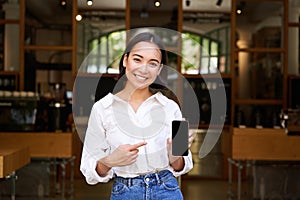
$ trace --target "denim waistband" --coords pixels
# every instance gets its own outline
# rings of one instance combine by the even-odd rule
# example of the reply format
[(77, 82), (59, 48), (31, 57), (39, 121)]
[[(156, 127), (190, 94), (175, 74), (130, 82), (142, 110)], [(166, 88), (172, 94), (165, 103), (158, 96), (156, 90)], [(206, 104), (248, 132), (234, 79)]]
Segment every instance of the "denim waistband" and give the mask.
[(115, 175), (114, 180), (114, 181), (125, 184), (126, 185), (129, 187), (133, 185), (137, 185), (144, 184), (148, 185), (151, 184), (161, 184), (161, 183), (166, 181), (172, 177), (173, 177), (173, 173), (168, 170), (165, 170), (161, 171), (144, 175), (140, 175), (136, 177), (132, 178), (126, 178), (118, 176)]

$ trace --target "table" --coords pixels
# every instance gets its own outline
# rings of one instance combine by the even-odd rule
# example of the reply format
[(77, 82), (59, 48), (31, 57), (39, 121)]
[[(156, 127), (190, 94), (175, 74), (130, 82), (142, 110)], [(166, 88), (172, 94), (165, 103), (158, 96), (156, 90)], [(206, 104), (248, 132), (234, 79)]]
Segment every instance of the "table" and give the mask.
[(51, 158), (55, 160), (54, 164), (58, 164), (62, 170), (62, 198), (65, 198), (65, 185), (66, 165), (70, 163), (71, 169), (70, 181), (71, 185), (70, 190), (70, 194), (73, 195), (74, 171), (74, 163), (75, 157), (73, 154), (73, 133), (71, 132), (11, 132), (0, 132), (0, 146), (5, 145), (3, 144), (8, 144), (12, 146), (28, 146), (29, 150), (30, 158)]
[(15, 175), (15, 171), (30, 163), (30, 157), (29, 148), (26, 146), (15, 146), (7, 144), (1, 144), (0, 147), (0, 178), (12, 178), (11, 197), (11, 199), (15, 199), (15, 181), (16, 177)]
[(233, 128), (232, 141), (232, 158), (228, 158), (229, 168), (229, 185), (231, 188), (232, 182), (232, 165), (235, 165), (238, 169), (238, 181), (237, 198), (241, 200), (241, 170), (246, 167), (250, 167), (253, 160), (254, 161), (300, 161), (300, 136), (288, 136), (285, 129), (260, 128)]

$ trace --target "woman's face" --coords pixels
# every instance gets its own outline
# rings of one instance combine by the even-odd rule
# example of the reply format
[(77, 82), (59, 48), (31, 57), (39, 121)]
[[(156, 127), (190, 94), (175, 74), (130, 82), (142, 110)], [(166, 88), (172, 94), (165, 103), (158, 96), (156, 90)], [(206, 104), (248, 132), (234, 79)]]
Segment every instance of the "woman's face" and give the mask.
[(162, 67), (161, 62), (161, 52), (159, 48), (156, 44), (148, 42), (138, 42), (133, 48), (130, 52), (128, 56), (126, 54), (124, 57), (123, 64), (126, 68), (126, 76), (130, 84), (136, 89), (142, 89), (147, 87), (154, 82), (157, 76), (160, 72)]

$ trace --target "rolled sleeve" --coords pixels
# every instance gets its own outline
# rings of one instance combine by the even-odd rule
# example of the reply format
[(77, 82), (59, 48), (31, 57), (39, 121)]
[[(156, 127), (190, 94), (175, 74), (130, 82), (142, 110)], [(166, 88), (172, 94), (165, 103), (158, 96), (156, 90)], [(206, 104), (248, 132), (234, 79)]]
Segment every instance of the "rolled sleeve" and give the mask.
[(184, 161), (184, 166), (182, 170), (180, 171), (175, 171), (172, 167), (172, 172), (175, 177), (177, 177), (187, 173), (193, 168), (193, 164), (191, 151), (189, 149), (188, 154), (188, 156), (185, 156), (183, 157)]
[(81, 159), (80, 170), (85, 177), (88, 184), (96, 184), (99, 182), (108, 182), (112, 178), (113, 174), (112, 170), (109, 171), (106, 176), (99, 176), (96, 170), (97, 162), (102, 158), (110, 154), (110, 146), (106, 139), (105, 130), (102, 123), (102, 118), (100, 112), (102, 107), (98, 108), (99, 104), (95, 104), (92, 109), (89, 120), (88, 124), (88, 128), (87, 128), (83, 146)]
[(96, 168), (98, 160), (94, 159), (90, 156), (88, 156), (89, 153), (87, 152), (85, 148), (83, 148), (82, 159), (80, 170), (85, 177), (87, 183), (92, 185), (102, 182), (104, 183), (109, 181), (113, 176), (113, 169), (109, 170), (106, 176), (98, 176), (100, 175), (96, 172)]

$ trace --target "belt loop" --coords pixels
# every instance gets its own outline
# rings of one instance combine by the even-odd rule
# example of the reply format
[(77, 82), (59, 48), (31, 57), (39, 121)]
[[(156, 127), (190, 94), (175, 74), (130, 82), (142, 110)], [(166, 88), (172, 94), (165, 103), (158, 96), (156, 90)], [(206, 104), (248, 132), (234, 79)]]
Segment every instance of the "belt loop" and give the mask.
[(158, 184), (160, 184), (160, 178), (157, 171), (156, 173), (155, 171), (155, 174)]
[(127, 182), (128, 180), (127, 185), (129, 188), (131, 185), (131, 180), (133, 179), (129, 178), (128, 178)]

